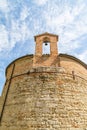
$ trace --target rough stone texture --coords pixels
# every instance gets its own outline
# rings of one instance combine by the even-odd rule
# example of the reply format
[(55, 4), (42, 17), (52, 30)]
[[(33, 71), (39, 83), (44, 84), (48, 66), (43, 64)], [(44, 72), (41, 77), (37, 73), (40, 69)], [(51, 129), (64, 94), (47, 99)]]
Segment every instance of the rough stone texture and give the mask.
[[(85, 67), (86, 65), (84, 67), (84, 64), (81, 64), (81, 63), (77, 61), (78, 60), (74, 58), (73, 60), (71, 56), (66, 57), (68, 56), (64, 54), (63, 53), (61, 57), (61, 55), (55, 57), (54, 61), (53, 59), (53, 64), (49, 65), (52, 67), (58, 67), (60, 66), (64, 68), (66, 72), (67, 73), (72, 74), (72, 71), (74, 71), (75, 75), (81, 76), (82, 77), (86, 79), (87, 79), (87, 68)], [(27, 72), (34, 67), (33, 64), (33, 59), (35, 58), (32, 54), (31, 56), (29, 55), (27, 56), (25, 56), (18, 59), (14, 61), (7, 67), (6, 72), (6, 79), (9, 79), (11, 75), (12, 69), (13, 64), (15, 63), (15, 70), (13, 75), (17, 75), (22, 74)], [(43, 64), (46, 64), (43, 62), (47, 62), (48, 63), (49, 61), (49, 57), (51, 56), (45, 55), (43, 57), (43, 54), (38, 62), (38, 66), (36, 67), (43, 67)]]
[[(51, 66), (58, 66), (58, 57), (57, 59), (58, 55), (57, 46), (58, 36), (56, 35), (51, 34), (47, 33), (41, 35), (35, 36), (36, 45), (35, 54), (33, 60), (33, 65), (34, 67), (38, 66), (36, 67), (41, 66), (48, 66), (46, 67)], [(43, 45), (44, 42), (50, 42), (50, 55), (44, 56), (42, 53), (43, 47), (42, 49)]]
[(32, 69), (29, 75), (24, 75), (13, 78), (11, 84), (8, 97), (6, 102), (0, 130), (20, 130), (24, 129), (29, 130), (65, 130), (78, 129), (76, 128), (85, 130), (87, 126), (87, 81), (78, 77), (77, 76), (75, 80), (73, 80), (72, 75), (68, 75), (63, 72), (65, 71), (61, 69), (63, 68), (40, 68), (34, 69), (36, 68)]
[[(6, 72), (6, 80), (2, 94), (0, 98), (0, 113), (2, 116), (0, 124), (0, 130), (87, 130), (87, 65), (74, 57), (64, 54), (59, 54), (58, 56), (57, 49), (57, 42), (58, 38), (57, 35), (54, 35), (46, 33), (45, 34), (36, 36), (35, 38), (36, 42), (36, 50), (35, 55), (28, 55), (15, 60), (7, 67)], [(51, 42), (51, 54), (49, 55), (42, 55), (42, 46), (43, 41), (47, 41)]]
[[(60, 66), (64, 67), (67, 72), (68, 73), (72, 73), (73, 70), (74, 72), (74, 74), (85, 78), (86, 80), (87, 78), (87, 66), (86, 64), (84, 68), (83, 65), (81, 62), (82, 61), (80, 61), (74, 57), (72, 58), (71, 56), (62, 54), (62, 55), (61, 57), (61, 53), (59, 57), (60, 57)], [(77, 62), (77, 60), (78, 60), (78, 61)]]

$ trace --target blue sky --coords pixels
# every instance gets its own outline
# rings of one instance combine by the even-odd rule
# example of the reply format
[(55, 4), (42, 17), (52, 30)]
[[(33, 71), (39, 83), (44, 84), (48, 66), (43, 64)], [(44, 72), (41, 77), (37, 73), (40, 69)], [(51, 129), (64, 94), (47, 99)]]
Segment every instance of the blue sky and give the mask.
[(33, 36), (39, 34), (46, 32), (53, 33), (59, 35), (59, 44), (58, 42), (59, 53), (66, 53), (74, 56), (80, 59), (84, 62), (87, 63), (87, 0), (36, 0), (0, 0), (0, 93), (1, 93), (5, 80), (5, 70), (8, 64), (17, 58), (24, 55), (34, 53), (34, 45), (35, 45)]

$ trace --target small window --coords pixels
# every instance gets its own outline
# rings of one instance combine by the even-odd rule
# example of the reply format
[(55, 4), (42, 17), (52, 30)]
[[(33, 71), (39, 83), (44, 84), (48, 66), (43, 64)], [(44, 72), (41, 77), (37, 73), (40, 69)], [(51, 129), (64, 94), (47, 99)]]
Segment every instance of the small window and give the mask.
[(47, 42), (47, 41), (43, 43), (43, 49), (42, 54), (50, 54), (50, 42)]

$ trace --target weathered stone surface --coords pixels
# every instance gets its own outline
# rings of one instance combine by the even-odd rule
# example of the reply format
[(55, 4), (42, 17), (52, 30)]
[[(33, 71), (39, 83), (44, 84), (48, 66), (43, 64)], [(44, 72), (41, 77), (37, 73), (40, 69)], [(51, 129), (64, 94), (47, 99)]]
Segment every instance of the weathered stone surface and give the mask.
[[(8, 130), (19, 130), (23, 129), (28, 130), (64, 130), (81, 129), (86, 128), (87, 124), (87, 91), (86, 93), (87, 87), (87, 83), (85, 80), (78, 77), (77, 76), (75, 80), (73, 80), (72, 75), (69, 75), (62, 73), (55, 71), (53, 73), (49, 71), (48, 73), (47, 73), (43, 71), (47, 69), (42, 68), (42, 72), (43, 73), (38, 73), (41, 72), (41, 67), (39, 71), (39, 69), (35, 69), (28, 75), (23, 75), (13, 78), (11, 84), (8, 97), (6, 102), (1, 124), (1, 130), (3, 127), (3, 130), (8, 128)], [(35, 70), (35, 74), (34, 71)]]
[[(64, 54), (62, 54), (58, 55), (57, 48), (57, 44), (58, 36), (52, 34), (46, 33), (41, 35), (35, 36), (36, 46), (36, 48), (35, 55), (28, 55), (15, 60), (7, 67), (6, 72), (6, 82), (3, 90), (2, 95), (0, 98), (0, 112), (1, 116), (0, 125), (0, 130), (86, 130), (87, 128), (87, 65), (82, 62), (74, 57)], [(50, 47), (51, 54), (49, 55), (42, 55), (42, 45), (45, 40), (46, 43), (46, 41), (50, 42), (50, 43), (51, 49)]]

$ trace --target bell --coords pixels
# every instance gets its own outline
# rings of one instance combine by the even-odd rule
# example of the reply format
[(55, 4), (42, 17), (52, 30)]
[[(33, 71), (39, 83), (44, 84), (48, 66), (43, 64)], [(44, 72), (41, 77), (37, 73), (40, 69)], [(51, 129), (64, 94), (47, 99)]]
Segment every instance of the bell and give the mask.
[(49, 45), (48, 44), (48, 41), (45, 41), (45, 46)]
[(46, 46), (49, 44), (45, 43)]

